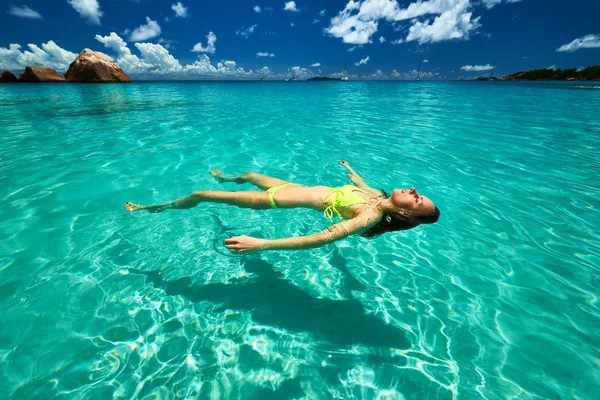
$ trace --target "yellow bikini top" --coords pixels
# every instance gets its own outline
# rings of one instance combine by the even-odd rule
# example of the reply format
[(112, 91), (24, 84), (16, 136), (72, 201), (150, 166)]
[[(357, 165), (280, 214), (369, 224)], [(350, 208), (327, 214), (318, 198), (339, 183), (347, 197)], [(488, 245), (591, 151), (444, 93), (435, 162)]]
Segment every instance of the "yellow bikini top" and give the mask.
[(334, 195), (332, 204), (324, 210), (324, 216), (333, 222), (333, 217), (334, 215), (341, 219), (343, 219), (337, 208), (352, 206), (356, 204), (368, 204), (367, 200), (355, 193), (356, 191), (371, 195), (369, 192), (352, 185), (345, 185), (345, 186), (333, 189), (330, 189), (330, 193), (322, 200), (325, 204), (329, 198)]

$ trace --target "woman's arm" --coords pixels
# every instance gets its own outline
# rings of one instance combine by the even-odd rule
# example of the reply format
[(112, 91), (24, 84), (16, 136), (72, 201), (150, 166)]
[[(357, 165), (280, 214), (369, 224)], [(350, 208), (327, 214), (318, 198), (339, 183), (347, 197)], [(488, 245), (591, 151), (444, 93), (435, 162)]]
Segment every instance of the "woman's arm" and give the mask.
[(364, 190), (372, 194), (372, 195), (379, 196), (383, 195), (382, 192), (369, 186), (364, 180), (351, 166), (347, 161), (341, 160), (338, 163), (348, 169), (351, 172), (347, 175), (351, 181), (355, 186)]
[(241, 236), (230, 238), (225, 240), (225, 246), (231, 251), (235, 253), (268, 250), (292, 250), (313, 248), (320, 247), (324, 245), (344, 238), (355, 233), (365, 230), (373, 226), (378, 222), (375, 215), (360, 215), (352, 219), (335, 224), (323, 231), (316, 234), (272, 240), (259, 239), (246, 236)]

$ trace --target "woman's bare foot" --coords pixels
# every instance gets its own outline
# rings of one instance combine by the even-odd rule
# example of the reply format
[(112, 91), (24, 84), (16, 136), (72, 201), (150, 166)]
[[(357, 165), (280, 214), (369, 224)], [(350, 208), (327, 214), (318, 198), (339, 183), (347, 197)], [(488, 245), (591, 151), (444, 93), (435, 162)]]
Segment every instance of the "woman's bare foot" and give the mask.
[(151, 213), (159, 213), (171, 207), (170, 203), (165, 204), (161, 204), (151, 205), (145, 206), (129, 202), (128, 202), (124, 204), (124, 208), (129, 211), (131, 212), (141, 210), (146, 210)]
[(143, 209), (144, 209), (144, 206), (137, 204), (129, 202), (127, 202), (124, 204), (124, 208), (129, 211), (131, 212), (136, 211)]
[(210, 175), (213, 176), (218, 183), (222, 183), (225, 182), (222, 172), (222, 171), (215, 169), (209, 171)]
[(210, 175), (213, 176), (218, 183), (230, 182), (234, 182), (238, 184), (242, 184), (246, 182), (246, 180), (238, 176), (226, 176), (219, 170), (214, 169), (209, 171)]

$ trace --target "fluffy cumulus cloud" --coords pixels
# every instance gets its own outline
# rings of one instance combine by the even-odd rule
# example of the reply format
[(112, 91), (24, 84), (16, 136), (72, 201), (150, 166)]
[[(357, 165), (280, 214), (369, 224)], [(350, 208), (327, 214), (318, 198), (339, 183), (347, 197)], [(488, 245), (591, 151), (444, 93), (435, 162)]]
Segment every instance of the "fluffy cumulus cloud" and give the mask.
[[(380, 20), (392, 23), (409, 20), (411, 25), (407, 37), (401, 41), (417, 41), (421, 43), (436, 42), (457, 39), (468, 39), (469, 33), (480, 27), (479, 18), (473, 18), (469, 0), (433, 0), (419, 1), (409, 4), (406, 8), (402, 8), (396, 0), (350, 0), (342, 11), (331, 20), (330, 26), (324, 31), (332, 36), (340, 38), (346, 43), (357, 44), (364, 44), (372, 42), (371, 37), (378, 31), (378, 24)], [(394, 44), (402, 43), (396, 39)]]
[(239, 36), (241, 36), (247, 39), (250, 36), (254, 33), (255, 29), (257, 26), (257, 24), (255, 24), (251, 26), (247, 28), (246, 28), (243, 26), (236, 31), (236, 35)]
[(591, 34), (576, 39), (569, 43), (557, 48), (556, 52), (573, 52), (580, 49), (589, 48), (600, 48), (600, 34), (597, 35)]
[(441, 75), (437, 72), (428, 72), (413, 70), (408, 72), (402, 73), (394, 69), (391, 74), (391, 78), (397, 80), (415, 80), (417, 76), (423, 79), (443, 79), (446, 77)]
[(188, 18), (189, 16), (188, 9), (183, 3), (179, 2), (177, 2), (171, 6), (171, 9), (175, 12), (175, 16), (179, 18)]
[(68, 0), (68, 2), (79, 14), (83, 18), (90, 24), (99, 25), (101, 24), (100, 19), (103, 15), (97, 0)]
[(153, 66), (149, 63), (145, 63), (137, 56), (132, 54), (125, 41), (115, 33), (113, 32), (108, 36), (95, 35), (95, 39), (99, 42), (103, 44), (113, 52), (116, 56), (116, 60), (117, 62), (123, 70), (129, 73), (134, 73), (138, 71), (149, 71), (153, 69)]
[(484, 65), (465, 65), (461, 67), (461, 70), (469, 72), (478, 71), (483, 71), (492, 70), (494, 67), (491, 65), (488, 64)]
[(508, 3), (515, 3), (520, 1), (522, 0), (482, 0), (482, 4), (488, 9), (490, 9), (499, 4), (503, 2)]
[(287, 1), (289, 2), (285, 2), (284, 9), (286, 11), (298, 12), (299, 11), (297, 8), (295, 1)]
[[(103, 44), (114, 53), (117, 62), (126, 73), (141, 77), (158, 77), (166, 75), (173, 79), (208, 78), (206, 79), (231, 78), (238, 79), (253, 78), (265, 73), (264, 68), (255, 72), (237, 66), (236, 61), (224, 60), (213, 65), (206, 54), (200, 55), (197, 60), (190, 64), (183, 65), (169, 53), (168, 49), (159, 44), (149, 43), (134, 43), (140, 55), (134, 55), (123, 39), (114, 32), (107, 36), (96, 35), (96, 40)], [(217, 40), (211, 31), (208, 36), (207, 48)]]
[(310, 67), (319, 67), (322, 65), (319, 63), (313, 63), (315, 64), (311, 64)]
[(261, 13), (261, 11), (262, 11), (260, 6), (256, 5), (253, 8), (253, 10), (257, 13)]
[(355, 67), (356, 66), (366, 65), (368, 62), (370, 58), (368, 55), (367, 57), (355, 63)]
[(10, 44), (8, 48), (0, 47), (0, 64), (5, 68), (13, 70), (18, 70), (23, 69), (27, 66), (46, 66), (54, 69), (60, 72), (64, 72), (77, 56), (76, 54), (61, 48), (54, 41), (50, 41), (40, 46), (33, 44), (28, 44), (28, 50), (21, 50), (22, 47), (18, 44)]
[(32, 9), (27, 6), (19, 6), (11, 5), (7, 12), (8, 14), (23, 18), (32, 19), (37, 19), (42, 20), (43, 18), (41, 14), (35, 10)]
[(476, 29), (480, 26), (479, 17), (472, 19), (472, 12), (467, 12), (469, 5), (469, 0), (449, 0), (450, 2), (455, 3), (453, 7), (443, 12), (432, 21), (427, 20), (423, 21), (415, 21), (409, 29), (409, 33), (406, 38), (406, 41), (417, 41), (420, 43), (432, 43), (447, 40), (468, 39), (470, 32)]
[(274, 57), (275, 55), (273, 53), (263, 52), (257, 52), (256, 55), (258, 57)]
[(386, 42), (386, 38), (382, 36), (380, 38), (379, 36), (379, 41), (380, 43), (384, 43)]
[(136, 27), (130, 35), (130, 40), (136, 42), (143, 41), (159, 36), (161, 33), (161, 28), (157, 22), (152, 20), (148, 17), (146, 17), (147, 24)]
[(206, 35), (207, 40), (207, 44), (204, 48), (201, 42), (200, 42), (195, 45), (191, 51), (194, 52), (201, 52), (214, 54), (216, 50), (215, 44), (217, 40), (217, 38), (215, 34), (214, 34), (211, 30), (207, 36)]
[(295, 66), (291, 68), (290, 67), (289, 71), (293, 77), (295, 77), (298, 79), (307, 79), (313, 76), (315, 76), (314, 75), (313, 71), (309, 70), (309, 69), (298, 66)]
[(376, 72), (366, 77), (367, 79), (376, 80), (381, 80), (388, 79), (388, 77), (384, 74), (382, 70), (377, 70)]
[(325, 16), (326, 10), (327, 9), (324, 9), (320, 11), (316, 14), (322, 17)]

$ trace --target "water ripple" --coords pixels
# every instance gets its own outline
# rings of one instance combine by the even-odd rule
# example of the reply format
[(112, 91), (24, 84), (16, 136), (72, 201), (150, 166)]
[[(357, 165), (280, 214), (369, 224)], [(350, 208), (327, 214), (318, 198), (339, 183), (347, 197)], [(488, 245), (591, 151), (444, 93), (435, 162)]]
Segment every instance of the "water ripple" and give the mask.
[[(584, 83), (350, 82), (346, 84), (143, 83), (128, 85), (22, 85), (0, 88), (0, 200), (0, 325), (0, 398), (25, 398), (277, 398), (520, 399), (600, 397), (599, 339), (600, 295), (599, 265), (600, 187), (600, 98), (597, 85)], [(130, 215), (121, 209), (124, 201), (157, 202), (177, 198), (197, 190), (253, 190), (248, 186), (219, 186), (206, 172), (213, 167), (231, 172), (256, 171), (305, 184), (338, 186), (347, 183), (338, 161), (346, 158), (375, 188), (416, 187), (434, 200), (443, 213), (438, 224), (369, 240), (357, 236), (320, 249), (241, 256), (228, 254), (222, 240), (238, 233), (268, 238), (310, 234), (328, 226), (321, 216), (306, 210), (250, 211), (209, 204), (190, 211)]]

